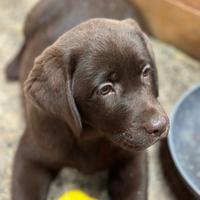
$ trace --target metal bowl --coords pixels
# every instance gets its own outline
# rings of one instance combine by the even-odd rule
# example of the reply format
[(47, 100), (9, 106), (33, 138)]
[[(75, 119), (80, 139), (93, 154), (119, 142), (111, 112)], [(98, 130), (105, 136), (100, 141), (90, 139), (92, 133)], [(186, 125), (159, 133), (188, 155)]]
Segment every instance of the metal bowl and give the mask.
[(168, 143), (172, 158), (180, 174), (191, 189), (199, 198), (200, 196), (200, 84), (199, 84), (184, 94), (181, 98), (176, 105), (171, 117), (171, 126), (169, 135), (168, 139)]

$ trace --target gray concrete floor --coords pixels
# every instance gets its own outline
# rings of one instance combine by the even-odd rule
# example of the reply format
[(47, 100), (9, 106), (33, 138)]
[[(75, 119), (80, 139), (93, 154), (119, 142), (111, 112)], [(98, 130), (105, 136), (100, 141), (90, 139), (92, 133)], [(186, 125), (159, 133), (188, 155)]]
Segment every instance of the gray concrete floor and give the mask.
[[(22, 29), (24, 20), (27, 13), (31, 8), (35, 4), (36, 0), (29, 1), (25, 0), (0, 0), (0, 50), (0, 133), (0, 200), (10, 200), (10, 187), (11, 167), (14, 153), (21, 134), (24, 128), (24, 123), (22, 117), (22, 110), (20, 102), (20, 96), (19, 83), (9, 83), (5, 80), (4, 71), (5, 65), (16, 53), (23, 41)], [(175, 103), (183, 92), (195, 84), (200, 81), (200, 63), (191, 58), (173, 47), (156, 40), (152, 39), (154, 49), (159, 73), (160, 91), (160, 100), (169, 114), (171, 111)], [(63, 191), (75, 188), (80, 188), (87, 192), (94, 194), (97, 197), (102, 200), (106, 200), (107, 196), (104, 185), (105, 175), (103, 174), (97, 176), (89, 177), (84, 176), (73, 170), (63, 170), (63, 171), (52, 185), (50, 190), (49, 199), (56, 199)], [(158, 151), (159, 143), (148, 149), (149, 157), (149, 200), (173, 200), (175, 199), (167, 184), (163, 175), (163, 171), (161, 167), (158, 155)]]

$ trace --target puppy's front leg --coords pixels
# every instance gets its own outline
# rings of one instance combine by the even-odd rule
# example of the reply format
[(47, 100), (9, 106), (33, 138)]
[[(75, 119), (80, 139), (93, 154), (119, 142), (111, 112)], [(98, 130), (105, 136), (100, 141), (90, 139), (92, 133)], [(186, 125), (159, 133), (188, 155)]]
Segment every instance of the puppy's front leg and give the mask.
[[(15, 156), (14, 166), (13, 166), (12, 187), (12, 200), (46, 200), (46, 198), (50, 182), (54, 178), (58, 171), (56, 170), (51, 170), (42, 165), (37, 162), (33, 161), (28, 157), (23, 155), (26, 153), (23, 151), (29, 151), (28, 147), (30, 146), (26, 145), (25, 149), (22, 142), (19, 146), (19, 147)], [(31, 153), (34, 154), (34, 151)], [(33, 155), (36, 156), (38, 155)]]
[(147, 198), (147, 178), (148, 174), (147, 163), (147, 159), (146, 152), (139, 152), (134, 154), (130, 158), (126, 160), (122, 160), (115, 164), (111, 170), (110, 168), (109, 177), (109, 193), (111, 197), (112, 200), (146, 200)]

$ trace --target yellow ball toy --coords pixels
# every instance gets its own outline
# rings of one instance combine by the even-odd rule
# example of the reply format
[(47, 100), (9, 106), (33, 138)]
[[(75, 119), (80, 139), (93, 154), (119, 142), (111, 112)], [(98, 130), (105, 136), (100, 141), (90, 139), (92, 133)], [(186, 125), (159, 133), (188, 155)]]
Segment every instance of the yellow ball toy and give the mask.
[(58, 200), (98, 200), (89, 196), (83, 192), (79, 190), (71, 190), (73, 191), (66, 192), (61, 196), (60, 196)]

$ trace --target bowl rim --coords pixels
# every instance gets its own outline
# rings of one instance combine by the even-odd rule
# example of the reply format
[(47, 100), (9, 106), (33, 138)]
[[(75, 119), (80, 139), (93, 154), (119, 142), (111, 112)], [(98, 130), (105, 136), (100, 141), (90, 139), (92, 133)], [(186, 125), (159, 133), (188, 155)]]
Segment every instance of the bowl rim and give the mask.
[[(167, 141), (169, 148), (170, 153), (173, 161), (180, 174), (185, 182), (189, 187), (195, 195), (200, 196), (200, 189), (197, 188), (196, 185), (194, 185), (185, 173), (179, 162), (177, 161), (177, 157), (175, 153), (175, 151), (173, 147), (172, 136), (172, 130), (170, 127), (168, 138), (167, 136)], [(180, 98), (176, 103), (173, 109), (173, 110), (170, 115), (170, 124), (172, 125), (175, 119), (175, 116), (180, 106), (184, 101), (184, 100), (188, 98), (190, 94), (194, 93), (196, 90), (200, 89), (200, 82), (192, 87), (187, 91), (184, 93), (183, 94)]]

